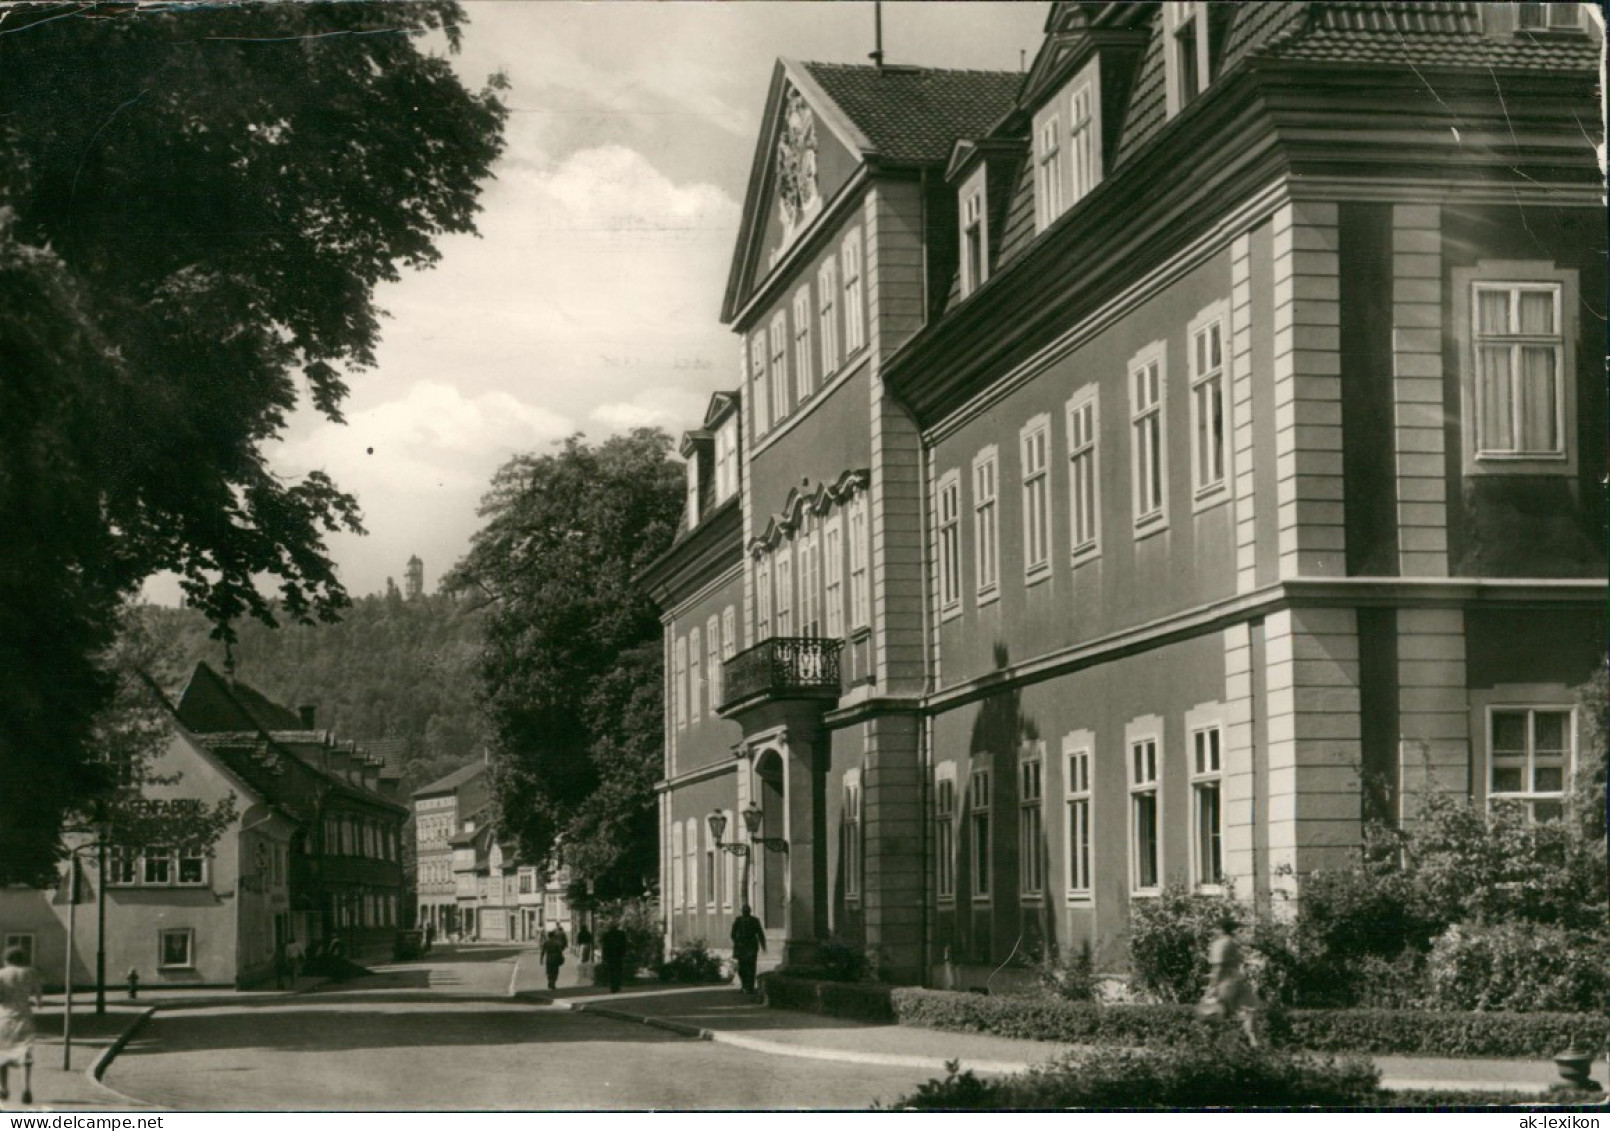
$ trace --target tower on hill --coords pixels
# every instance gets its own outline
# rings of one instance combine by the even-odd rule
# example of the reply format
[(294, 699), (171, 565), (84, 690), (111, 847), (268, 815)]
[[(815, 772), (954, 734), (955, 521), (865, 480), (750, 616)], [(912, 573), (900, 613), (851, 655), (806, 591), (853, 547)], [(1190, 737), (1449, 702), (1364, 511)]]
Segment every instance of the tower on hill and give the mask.
[(423, 563), (417, 555), (412, 555), (407, 562), (405, 581), (405, 595), (407, 599), (412, 600), (417, 599), (423, 596)]

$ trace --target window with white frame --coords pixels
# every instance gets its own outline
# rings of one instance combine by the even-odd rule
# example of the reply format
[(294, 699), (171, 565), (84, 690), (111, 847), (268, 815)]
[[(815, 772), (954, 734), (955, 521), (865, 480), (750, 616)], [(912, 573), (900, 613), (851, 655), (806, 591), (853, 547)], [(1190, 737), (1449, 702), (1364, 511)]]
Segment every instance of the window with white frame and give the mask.
[(1078, 79), (1069, 99), (1071, 176), (1069, 198), (1071, 203), (1076, 203), (1091, 191), (1101, 178), (1100, 127), (1096, 116), (1097, 102), (1095, 77), (1091, 76)]
[(841, 246), (841, 255), (843, 294), (844, 341), (846, 357), (852, 356), (864, 346), (863, 283), (861, 269), (861, 229), (857, 226), (849, 230)]
[(686, 506), (687, 524), (690, 529), (698, 525), (700, 520), (699, 497), (699, 479), (698, 456), (696, 451), (689, 454), (685, 464), (686, 482)]
[(675, 705), (675, 720), (678, 727), (686, 726), (688, 720), (687, 701), (685, 682), (688, 657), (687, 641), (685, 637), (678, 637), (675, 642), (673, 650), (673, 664), (672, 695)]
[(934, 836), (936, 895), (941, 900), (952, 900), (955, 896), (955, 839), (956, 793), (955, 770), (953, 762), (937, 766), (934, 790)]
[(1168, 2), (1164, 3), (1165, 53), (1165, 98), (1167, 115), (1173, 116), (1199, 96), (1215, 77), (1220, 49), (1218, 40), (1221, 24), (1215, 25), (1211, 19), (1212, 6), (1200, 0), (1189, 2)]
[(825, 635), (831, 639), (838, 639), (844, 635), (844, 608), (842, 515), (836, 512), (824, 523), (822, 532), (823, 544), (824, 613)]
[(1198, 500), (1223, 493), (1226, 487), (1227, 439), (1223, 353), (1223, 306), (1215, 305), (1193, 322), (1189, 330), (1188, 371), (1191, 393), (1193, 486)]
[(847, 900), (858, 900), (861, 892), (862, 845), (861, 838), (861, 776), (859, 770), (851, 770), (844, 775), (843, 783), (841, 823), (841, 857), (843, 864), (843, 891)]
[(751, 368), (750, 381), (753, 428), (755, 437), (763, 436), (769, 429), (772, 422), (769, 392), (769, 377), (767, 371), (767, 336), (765, 331), (758, 331), (748, 341), (749, 364)]
[(787, 637), (794, 635), (793, 606), (793, 543), (784, 543), (778, 546), (774, 556), (774, 623), (776, 636)]
[(685, 885), (685, 874), (682, 863), (684, 854), (684, 825), (679, 822), (671, 827), (671, 871), (673, 908), (680, 911), (685, 905), (686, 898)]
[(815, 515), (807, 511), (801, 520), (801, 532), (797, 543), (800, 620), (800, 635), (810, 637), (821, 636), (820, 564), (821, 560), (819, 526)]
[(1020, 893), (1025, 896), (1039, 896), (1044, 890), (1046, 863), (1043, 829), (1043, 744), (1037, 744), (1026, 751), (1018, 764), (1019, 842), (1018, 846)]
[(1191, 732), (1192, 848), (1192, 870), (1194, 883), (1200, 887), (1216, 887), (1223, 882), (1223, 823), (1221, 777), (1222, 729), (1217, 725), (1195, 729)]
[(1488, 708), (1489, 802), (1510, 801), (1523, 805), (1534, 822), (1561, 817), (1573, 765), (1575, 741), (1574, 710), (1558, 706), (1542, 707), (1498, 706)]
[(1161, 881), (1161, 843), (1159, 789), (1159, 738), (1151, 735), (1129, 741), (1131, 864), (1131, 888), (1135, 891), (1156, 891)]
[(692, 911), (699, 906), (699, 859), (700, 821), (695, 818), (689, 818), (686, 823), (686, 852), (685, 861), (687, 874), (686, 881), (686, 901), (688, 909)]
[(973, 462), (975, 569), (977, 591), (980, 601), (992, 598), (999, 593), (999, 564), (998, 449), (992, 444), (978, 453)]
[(703, 853), (704, 875), (704, 894), (706, 911), (713, 912), (717, 910), (719, 899), (719, 877), (717, 851), (711, 838), (706, 833)]
[(710, 712), (714, 715), (716, 707), (722, 700), (722, 651), (724, 643), (719, 615), (712, 614), (706, 620), (706, 656), (707, 682)]
[(159, 967), (163, 969), (192, 969), (195, 965), (194, 930), (189, 928), (171, 928), (159, 930)]
[(6, 932), (3, 937), (3, 948), (0, 953), (9, 953), (14, 949), (21, 952), (24, 966), (33, 966), (35, 961), (35, 934), (30, 932)]
[(689, 723), (696, 723), (700, 720), (704, 688), (704, 675), (700, 629), (695, 627), (688, 633)]
[(851, 628), (860, 628), (870, 624), (870, 594), (868, 570), (869, 549), (866, 498), (865, 494), (858, 494), (851, 503), (849, 511), (849, 533), (851, 620)]
[(960, 489), (959, 472), (951, 470), (940, 479), (938, 490), (939, 541), (938, 552), (940, 604), (942, 613), (953, 612), (959, 609), (961, 592)]
[(1049, 431), (1049, 417), (1042, 415), (1030, 420), (1019, 433), (1023, 479), (1023, 516), (1025, 573), (1032, 578), (1050, 571), (1050, 499), (1048, 465)]
[(729, 605), (722, 611), (721, 656), (722, 660), (729, 660), (735, 655), (737, 648), (736, 611), (734, 606)]
[(756, 625), (757, 640), (764, 640), (772, 637), (772, 606), (773, 602), (771, 569), (769, 557), (763, 557), (757, 560), (754, 568)]
[(979, 768), (971, 772), (968, 797), (969, 849), (969, 860), (971, 872), (972, 894), (974, 899), (988, 899), (991, 892), (992, 861), (991, 856), (991, 775), (988, 768)]
[(1477, 463), (1500, 464), (1509, 461), (1565, 461), (1567, 454), (1566, 427), (1566, 341), (1562, 303), (1564, 287), (1558, 282), (1515, 282), (1479, 279), (1471, 284), (1474, 415), (1474, 456)]
[(1071, 896), (1088, 899), (1093, 891), (1092, 840), (1091, 741), (1087, 732), (1079, 732), (1064, 739), (1066, 830), (1067, 888)]
[(1079, 392), (1067, 403), (1067, 423), (1070, 481), (1069, 489), (1071, 552), (1076, 560), (1099, 553), (1099, 532), (1098, 385), (1092, 384)]
[(184, 886), (199, 887), (207, 884), (208, 860), (205, 849), (156, 846), (141, 849), (119, 846), (110, 851), (107, 882), (111, 886), (140, 886), (161, 887)]
[[(733, 853), (722, 851), (718, 854), (722, 857), (723, 866), (722, 905), (724, 910), (731, 911), (734, 905), (734, 893), (736, 886), (735, 868), (737, 857)], [(733, 811), (723, 810), (727, 828), (735, 828)]]
[(769, 330), (769, 348), (768, 365), (773, 424), (780, 422), (789, 413), (787, 316), (779, 310), (772, 319)]
[(719, 504), (734, 496), (738, 489), (738, 466), (737, 453), (738, 431), (738, 417), (735, 411), (717, 429), (714, 442), (715, 454), (715, 502)]
[(824, 380), (837, 369), (839, 364), (836, 313), (838, 306), (838, 278), (836, 257), (829, 256), (820, 266), (817, 279), (819, 335), (821, 344), (822, 370)]
[(1036, 212), (1039, 231), (1049, 227), (1063, 211), (1060, 116), (1054, 115), (1039, 122), (1037, 129), (1035, 161), (1035, 174)]
[(1163, 411), (1163, 400), (1165, 384), (1164, 357), (1162, 346), (1159, 342), (1136, 356), (1129, 366), (1129, 388), (1131, 405), (1132, 455), (1132, 472), (1135, 524), (1142, 531), (1160, 527), (1166, 520), (1166, 435)]
[(966, 298), (989, 278), (988, 247), (988, 233), (985, 202), (986, 170), (981, 166), (964, 184), (961, 190), (962, 201), (960, 215), (961, 233), (961, 296)]
[(811, 306), (811, 289), (808, 283), (796, 292), (793, 302), (794, 347), (794, 363), (796, 379), (796, 400), (801, 403), (813, 393), (815, 364), (813, 356), (811, 334), (813, 320)]

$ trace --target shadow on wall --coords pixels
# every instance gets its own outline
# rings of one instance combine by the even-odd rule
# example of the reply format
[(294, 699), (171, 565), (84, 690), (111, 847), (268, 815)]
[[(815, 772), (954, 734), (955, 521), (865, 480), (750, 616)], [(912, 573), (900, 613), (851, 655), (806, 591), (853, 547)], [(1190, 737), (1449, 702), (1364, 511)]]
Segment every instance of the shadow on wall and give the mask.
[[(1040, 906), (1024, 908), (1021, 893), (1025, 871), (1020, 849), (1024, 834), (1022, 754), (1035, 752), (1041, 737), (1037, 721), (1023, 715), (1020, 690), (1014, 686), (987, 696), (978, 707), (969, 741), (970, 766), (967, 779), (958, 782), (962, 826), (957, 845), (962, 849), (957, 869), (958, 927), (954, 948), (963, 961), (999, 966), (1032, 960), (1051, 932), (1046, 903), (1042, 895)], [(1047, 874), (1043, 824), (1039, 835), (1029, 837), (1041, 878)], [(1005, 642), (997, 642), (993, 649), (993, 672), (1003, 674), (1012, 662)], [(1042, 757), (1039, 780), (1043, 798), (1045, 762)], [(980, 771), (987, 771), (987, 779), (979, 780)], [(981, 875), (978, 864), (988, 865)]]

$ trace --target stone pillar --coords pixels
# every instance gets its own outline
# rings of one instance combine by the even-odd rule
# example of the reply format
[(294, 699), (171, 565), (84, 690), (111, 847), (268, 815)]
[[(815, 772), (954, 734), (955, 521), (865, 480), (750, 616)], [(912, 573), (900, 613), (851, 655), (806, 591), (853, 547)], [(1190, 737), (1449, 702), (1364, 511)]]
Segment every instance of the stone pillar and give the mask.
[(1283, 578), (1346, 575), (1342, 451), (1337, 208), (1335, 204), (1299, 200), (1278, 208), (1273, 222), (1274, 364), (1279, 576)]
[(1242, 623), (1223, 629), (1226, 671), (1223, 781), (1224, 869), (1240, 898), (1258, 897), (1254, 827), (1258, 816), (1255, 805), (1252, 637), (1249, 625)]
[(1253, 417), (1251, 257), (1251, 238), (1244, 234), (1233, 240), (1231, 262), (1230, 373), (1232, 437), (1232, 479), (1234, 491), (1237, 593), (1251, 592), (1257, 585)]
[(1361, 840), (1361, 742), (1358, 639), (1354, 609), (1285, 609), (1266, 618), (1269, 777), (1268, 834), (1272, 889), (1295, 893), (1299, 876), (1316, 868), (1342, 865)]
[(883, 976), (898, 982), (920, 982), (923, 978), (923, 921), (925, 896), (923, 787), (919, 739), (921, 724), (916, 711), (878, 716), (863, 724), (866, 751), (863, 777), (864, 877), (863, 900), (868, 948), (876, 954)]
[(1445, 453), (1442, 317), (1442, 270), (1440, 208), (1435, 205), (1396, 205), (1393, 209), (1393, 305), (1394, 447), (1399, 535), (1399, 570), (1403, 577), (1447, 577), (1449, 573), (1447, 536), (1447, 473)]

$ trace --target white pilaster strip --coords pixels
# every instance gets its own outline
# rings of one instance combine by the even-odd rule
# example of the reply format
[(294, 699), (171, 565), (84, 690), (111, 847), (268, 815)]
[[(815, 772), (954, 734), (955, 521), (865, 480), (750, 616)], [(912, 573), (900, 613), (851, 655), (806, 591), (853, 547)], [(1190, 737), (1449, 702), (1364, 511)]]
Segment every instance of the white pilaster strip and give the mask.
[(1393, 304), (1394, 444), (1399, 541), (1399, 569), (1402, 576), (1448, 576), (1446, 483), (1443, 370), (1441, 215), (1438, 205), (1395, 205), (1393, 209)]

